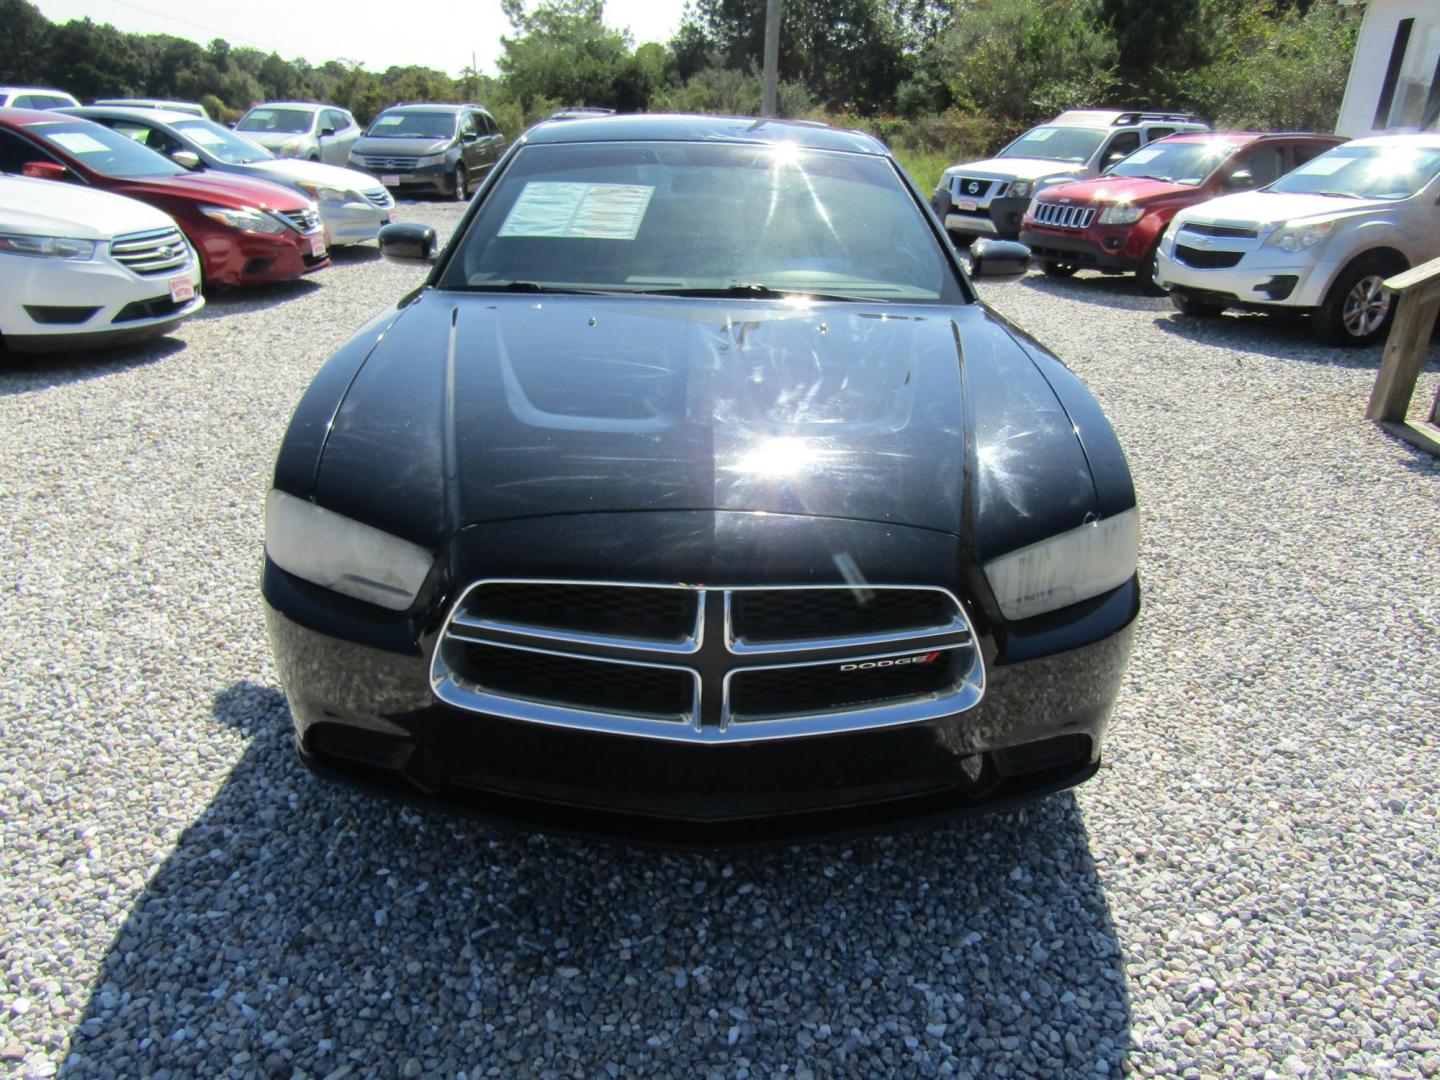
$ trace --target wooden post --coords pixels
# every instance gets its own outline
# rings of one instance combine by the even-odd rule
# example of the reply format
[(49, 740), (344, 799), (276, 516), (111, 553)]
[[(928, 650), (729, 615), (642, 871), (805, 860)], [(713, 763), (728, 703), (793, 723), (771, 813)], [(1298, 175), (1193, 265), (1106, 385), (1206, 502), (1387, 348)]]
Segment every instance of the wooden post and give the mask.
[(1389, 333), (1377, 376), (1365, 415), (1392, 433), (1440, 457), (1440, 392), (1437, 396), (1426, 421), (1410, 422), (1407, 418), (1410, 403), (1440, 311), (1440, 259), (1435, 259), (1386, 280), (1382, 287), (1398, 297), (1398, 309)]
[(778, 62), (779, 42), (781, 18), (781, 0), (767, 0), (763, 61), (762, 112), (763, 117), (773, 117), (777, 114)]

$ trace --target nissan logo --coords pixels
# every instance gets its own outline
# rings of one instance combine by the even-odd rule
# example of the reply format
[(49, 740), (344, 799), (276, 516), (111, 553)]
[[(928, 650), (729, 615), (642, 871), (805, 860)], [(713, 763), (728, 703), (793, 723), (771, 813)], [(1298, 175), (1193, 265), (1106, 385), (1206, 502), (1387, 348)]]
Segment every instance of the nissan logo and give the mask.
[(978, 193), (980, 189), (980, 183), (973, 181), (966, 183), (966, 189), (968, 193), (973, 194)]
[(928, 653), (914, 656), (849, 663), (840, 665), (838, 670), (842, 672), (865, 671), (904, 665), (927, 664), (932, 663), (941, 656), (941, 651), (933, 651)]

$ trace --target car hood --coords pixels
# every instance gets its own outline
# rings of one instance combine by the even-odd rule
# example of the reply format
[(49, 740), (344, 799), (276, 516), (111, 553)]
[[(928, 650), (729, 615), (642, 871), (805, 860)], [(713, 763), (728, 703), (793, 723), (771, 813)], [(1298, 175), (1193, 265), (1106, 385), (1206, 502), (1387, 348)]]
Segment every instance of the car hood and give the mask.
[[(999, 513), (1007, 523), (1006, 550), (1078, 524), (1095, 508), (1095, 489), (1073, 424), (1039, 369), (1002, 323), (981, 306), (939, 307), (838, 303), (803, 306), (751, 301), (470, 295), (428, 290), (399, 315), (364, 362), (336, 414), (317, 469), (315, 495), (320, 504), (426, 543), (469, 524), (546, 515), (652, 510), (728, 510), (857, 519), (961, 534), (965, 530), (967, 471), (980, 461), (980, 511)], [(444, 519), (416, 525), (428, 504)]]
[(117, 192), (141, 198), (151, 195), (182, 198), (195, 201), (206, 201), (229, 207), (259, 207), (269, 210), (291, 211), (303, 209), (311, 203), (307, 198), (289, 188), (263, 180), (233, 174), (208, 172), (171, 177), (138, 178), (112, 181)]
[(61, 236), (79, 239), (104, 240), (121, 234), (175, 227), (172, 219), (160, 210), (133, 199), (107, 192), (51, 180), (23, 177), (0, 177), (0, 231), (29, 236)]
[(1198, 187), (1139, 177), (1104, 176), (1089, 180), (1046, 187), (1042, 190), (1045, 201), (1054, 202), (1068, 199), (1075, 203), (1106, 202), (1122, 202), (1138, 204), (1165, 197), (1185, 194), (1200, 195)]
[(952, 166), (951, 170), (967, 176), (1033, 180), (1055, 175), (1087, 172), (1086, 166), (1082, 163), (1018, 157), (986, 159)]
[(288, 186), (301, 182), (336, 188), (345, 191), (360, 191), (377, 189), (376, 179), (366, 173), (338, 166), (295, 159), (276, 159), (253, 163), (247, 166), (250, 173)]
[(453, 138), (397, 138), (370, 136), (362, 136), (352, 145), (351, 152), (364, 155), (371, 154), (378, 156), (403, 155), (423, 156), (446, 152), (453, 143)]
[(1254, 191), (1233, 194), (1208, 201), (1183, 212), (1184, 221), (1265, 228), (1298, 218), (1339, 215), (1395, 205), (1387, 200), (1346, 198), (1330, 196), (1262, 191)]
[(275, 149), (296, 140), (308, 140), (314, 137), (307, 133), (262, 132), (236, 129), (236, 133), (269, 149)]

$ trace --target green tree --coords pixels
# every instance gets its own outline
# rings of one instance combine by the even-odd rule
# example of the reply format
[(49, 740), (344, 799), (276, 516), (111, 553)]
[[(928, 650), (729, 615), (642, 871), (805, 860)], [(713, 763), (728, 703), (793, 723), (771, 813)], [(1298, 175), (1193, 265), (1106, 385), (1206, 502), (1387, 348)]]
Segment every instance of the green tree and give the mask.
[(1171, 99), (1184, 85), (1177, 75), (1211, 62), (1223, 41), (1223, 26), (1216, 0), (1100, 0), (1100, 17), (1111, 30), (1118, 51), (1117, 62), (1118, 89), (1127, 97), (1124, 104), (1145, 107), (1175, 107)]
[(4, 28), (5, 45), (0, 50), (0, 83), (21, 84), (38, 81), (38, 59), (46, 55), (53, 26), (30, 0), (0, 0), (0, 28)]
[(629, 35), (606, 26), (603, 19), (603, 0), (543, 0), (532, 10), (527, 10), (523, 0), (503, 0), (503, 8), (517, 34), (501, 38), (503, 52), (498, 62), (509, 95), (526, 109), (537, 99), (553, 99), (567, 104), (615, 107), (618, 103), (620, 79), (630, 57)]

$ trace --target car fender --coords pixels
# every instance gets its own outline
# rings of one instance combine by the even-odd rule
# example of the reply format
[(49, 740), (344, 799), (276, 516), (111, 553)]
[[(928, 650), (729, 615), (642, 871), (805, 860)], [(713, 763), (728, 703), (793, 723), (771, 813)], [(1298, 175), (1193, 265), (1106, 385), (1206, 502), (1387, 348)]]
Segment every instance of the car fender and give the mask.
[(1386, 215), (1364, 219), (1354, 222), (1344, 221), (1337, 223), (1340, 227), (1339, 235), (1332, 235), (1325, 245), (1321, 261), (1328, 266), (1324, 278), (1324, 288), (1317, 294), (1323, 299), (1341, 273), (1358, 258), (1370, 254), (1387, 252), (1400, 256), (1409, 267), (1424, 262), (1430, 253), (1427, 245), (1417, 240), (1413, 231), (1407, 232), (1396, 217)]

